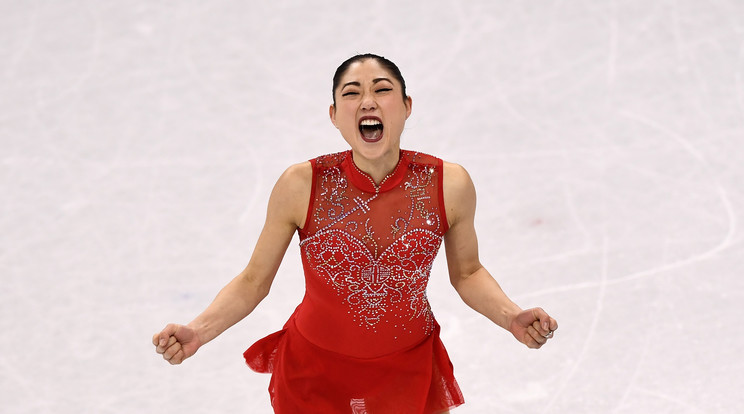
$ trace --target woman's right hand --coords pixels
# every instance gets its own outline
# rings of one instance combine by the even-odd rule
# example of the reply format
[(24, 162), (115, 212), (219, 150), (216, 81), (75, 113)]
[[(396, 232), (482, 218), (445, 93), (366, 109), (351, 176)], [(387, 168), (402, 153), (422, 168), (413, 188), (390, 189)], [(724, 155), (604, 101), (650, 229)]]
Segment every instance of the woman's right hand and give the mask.
[(179, 364), (196, 353), (198, 349), (202, 344), (195, 330), (189, 326), (174, 324), (169, 324), (160, 332), (155, 334), (152, 339), (152, 343), (156, 346), (156, 352), (162, 355), (164, 359), (173, 365)]

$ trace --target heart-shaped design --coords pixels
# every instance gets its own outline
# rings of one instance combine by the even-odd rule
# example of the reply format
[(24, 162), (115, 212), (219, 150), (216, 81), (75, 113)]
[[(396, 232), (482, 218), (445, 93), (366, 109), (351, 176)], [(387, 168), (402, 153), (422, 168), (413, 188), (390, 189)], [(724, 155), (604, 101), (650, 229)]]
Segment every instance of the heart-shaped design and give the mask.
[(317, 276), (324, 278), (362, 323), (368, 327), (373, 327), (383, 320), (388, 313), (394, 313), (396, 320), (412, 320), (423, 315), (428, 318), (431, 312), (426, 293), (429, 273), (442, 241), (442, 236), (426, 229), (414, 229), (402, 234), (376, 258), (363, 242), (349, 233), (339, 229), (332, 229), (320, 232), (302, 241), (300, 247), (309, 264), (316, 272)]

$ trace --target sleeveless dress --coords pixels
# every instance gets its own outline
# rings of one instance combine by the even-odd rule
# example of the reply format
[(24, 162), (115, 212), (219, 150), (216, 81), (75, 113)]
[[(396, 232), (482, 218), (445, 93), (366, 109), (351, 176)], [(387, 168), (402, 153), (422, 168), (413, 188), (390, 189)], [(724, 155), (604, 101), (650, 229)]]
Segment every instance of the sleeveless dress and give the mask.
[(426, 289), (432, 264), (447, 229), (442, 190), (442, 160), (429, 155), (401, 150), (398, 166), (379, 185), (355, 166), (351, 150), (312, 159), (313, 181), (305, 228), (300, 229), (300, 245), (306, 285), (305, 296), (282, 330), (257, 341), (243, 354), (247, 363), (255, 372), (272, 373), (269, 389), (272, 405), (276, 413), (426, 414), (443, 412), (464, 402), (447, 353), (439, 337), (439, 328), (427, 300)]

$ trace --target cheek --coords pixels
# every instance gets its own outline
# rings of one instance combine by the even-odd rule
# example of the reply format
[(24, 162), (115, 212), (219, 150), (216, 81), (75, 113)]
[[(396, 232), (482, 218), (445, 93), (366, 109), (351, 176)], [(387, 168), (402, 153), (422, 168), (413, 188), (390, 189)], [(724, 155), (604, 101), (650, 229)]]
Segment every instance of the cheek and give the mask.
[(339, 130), (346, 140), (353, 138), (358, 132), (358, 126), (354, 117), (350, 117), (338, 118), (337, 116), (337, 121), (336, 125), (338, 130)]
[(351, 119), (347, 119), (343, 121), (339, 124), (341, 130), (345, 132), (350, 134), (354, 134), (358, 130), (358, 126), (356, 125), (355, 121), (352, 117)]
[(400, 116), (396, 116), (395, 118), (390, 120), (389, 125), (391, 130), (396, 130), (394, 131), (399, 132), (403, 130), (405, 126), (406, 118), (407, 118), (405, 114), (401, 114)]
[(338, 107), (336, 114), (336, 118), (339, 125), (349, 125), (355, 123), (355, 111), (348, 109), (350, 108)]

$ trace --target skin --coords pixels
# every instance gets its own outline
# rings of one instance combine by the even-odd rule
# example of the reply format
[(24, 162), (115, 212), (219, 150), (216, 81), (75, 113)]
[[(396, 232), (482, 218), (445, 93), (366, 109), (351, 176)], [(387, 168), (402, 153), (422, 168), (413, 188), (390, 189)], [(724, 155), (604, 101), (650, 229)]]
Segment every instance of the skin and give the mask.
[[(304, 226), (310, 195), (312, 180), (312, 168), (308, 161), (290, 167), (280, 176), (269, 198), (266, 221), (247, 267), (222, 289), (212, 303), (188, 325), (169, 324), (160, 332), (153, 335), (152, 341), (158, 353), (171, 364), (179, 364), (193, 355), (202, 346), (251, 313), (260, 302), (267, 296), (282, 259), (295, 232)], [(509, 299), (496, 281), (479, 261), (477, 237), (474, 226), (476, 203), (476, 192), (469, 174), (461, 165), (445, 162), (443, 180), (444, 200), (449, 227), (444, 240), (449, 275), (452, 286), (469, 306), (509, 332), (520, 342), (531, 348), (539, 348), (551, 338), (559, 324), (541, 308), (523, 310)], [(402, 97), (401, 86), (389, 72), (372, 59), (351, 64), (335, 92), (336, 104), (329, 107), (329, 118), (352, 149), (355, 164), (379, 184), (398, 164), (401, 134), (412, 109), (412, 98)], [(366, 116), (374, 116), (380, 119), (384, 126), (382, 139), (372, 144), (363, 140), (358, 128), (359, 120)]]

